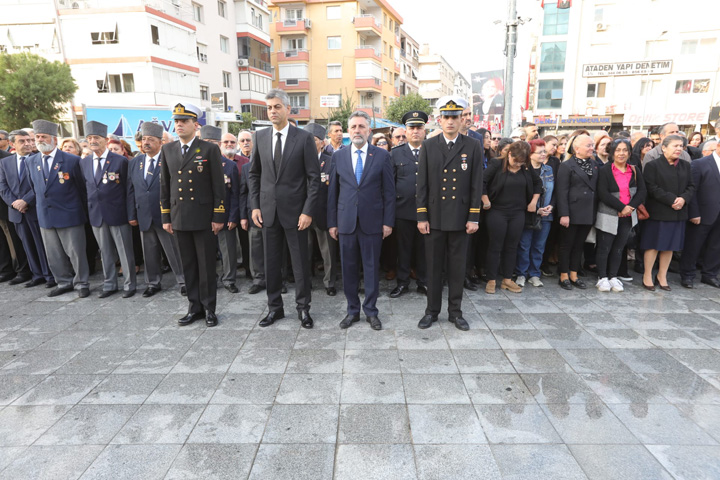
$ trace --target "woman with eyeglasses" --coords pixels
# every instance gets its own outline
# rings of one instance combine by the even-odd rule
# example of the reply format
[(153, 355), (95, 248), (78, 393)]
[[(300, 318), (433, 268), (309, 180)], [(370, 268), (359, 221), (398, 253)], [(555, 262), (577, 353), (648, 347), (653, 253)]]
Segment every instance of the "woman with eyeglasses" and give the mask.
[(611, 143), (608, 149), (609, 162), (598, 170), (598, 191), (599, 203), (595, 226), (597, 234), (597, 254), (596, 259), (599, 279), (595, 287), (602, 292), (620, 292), (624, 290), (622, 282), (618, 277), (623, 253), (630, 231), (638, 222), (636, 210), (646, 199), (646, 189), (642, 174), (639, 168), (628, 164), (632, 147), (628, 140), (618, 139)]
[(372, 138), (372, 144), (380, 148), (386, 149), (387, 151), (391, 151), (391, 146), (390, 141), (387, 136), (383, 133), (375, 133)]
[(492, 151), (493, 157), (495, 157), (499, 156), (498, 145), (501, 138), (502, 138), (500, 133), (496, 133), (491, 133), (491, 139), (490, 150)]

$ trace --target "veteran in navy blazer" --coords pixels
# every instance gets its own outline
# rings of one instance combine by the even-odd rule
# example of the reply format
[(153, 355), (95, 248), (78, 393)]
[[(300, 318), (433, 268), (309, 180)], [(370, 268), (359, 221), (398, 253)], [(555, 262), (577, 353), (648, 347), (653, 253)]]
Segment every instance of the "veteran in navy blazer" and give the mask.
[(25, 130), (15, 130), (9, 134), (9, 140), (15, 148), (16, 153), (0, 160), (0, 195), (8, 207), (8, 218), (14, 225), (27, 258), (32, 277), (25, 287), (32, 287), (44, 283), (53, 287), (55, 283), (48, 265), (37, 216), (35, 205), (35, 193), (31, 185), (26, 161), (32, 149), (31, 138)]
[(146, 289), (143, 293), (143, 297), (150, 297), (161, 290), (162, 271), (161, 248), (164, 253), (180, 287), (182, 292), (185, 288), (185, 282), (179, 255), (177, 239), (163, 229), (160, 207), (160, 173), (163, 160), (161, 149), (164, 129), (161, 125), (151, 122), (144, 122), (141, 127), (143, 152), (131, 160), (128, 165), (127, 200), (129, 205), (128, 218), (130, 225), (139, 226), (144, 260), (144, 270)]
[(85, 183), (80, 164), (80, 157), (60, 151), (57, 147), (58, 124), (44, 120), (35, 120), (33, 124), (36, 145), (39, 152), (26, 160), (31, 184), (35, 194), (36, 211), (49, 266), (58, 286), (47, 296), (54, 296), (78, 289), (78, 295), (82, 298), (89, 296), (89, 270), (86, 253), (85, 225), (87, 218), (86, 211), (87, 207)]
[(116, 264), (118, 256), (124, 273), (123, 298), (132, 297), (136, 291), (136, 276), (131, 227), (128, 220), (132, 204), (127, 201), (128, 161), (126, 157), (110, 152), (107, 148), (107, 126), (99, 122), (91, 121), (85, 125), (86, 138), (92, 154), (85, 157), (80, 161), (86, 185), (89, 217), (90, 223), (101, 252), (104, 279), (102, 291), (98, 298), (106, 298), (118, 291), (118, 278)]
[(358, 296), (360, 269), (361, 264), (364, 276), (365, 296), (362, 307), (368, 322), (374, 330), (380, 330), (382, 326), (376, 305), (379, 292), (380, 251), (383, 239), (391, 234), (395, 221), (395, 185), (391, 160), (388, 152), (369, 144), (367, 140), (371, 134), (369, 117), (366, 113), (358, 111), (350, 115), (347, 123), (352, 145), (334, 153), (328, 193), (328, 227), (333, 238), (339, 239), (344, 291), (347, 301), (347, 316), (340, 322), (340, 328), (347, 328), (359, 320), (361, 304)]

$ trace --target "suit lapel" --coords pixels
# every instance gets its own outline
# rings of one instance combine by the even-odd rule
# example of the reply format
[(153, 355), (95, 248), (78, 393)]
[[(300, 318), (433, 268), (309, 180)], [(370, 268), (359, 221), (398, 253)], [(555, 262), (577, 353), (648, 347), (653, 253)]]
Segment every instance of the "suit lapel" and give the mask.
[(291, 125), (288, 130), (288, 133), (283, 150), (283, 153), (279, 169), (277, 173), (277, 177), (278, 179), (288, 162), (293, 149), (296, 142), (296, 133), (295, 128)]
[(571, 162), (571, 167), (582, 180), (590, 187), (594, 189), (590, 178), (584, 171), (577, 163), (577, 162), (573, 160), (572, 164)]
[(363, 172), (362, 172), (360, 184), (362, 184), (367, 176), (374, 159), (374, 151), (376, 147), (372, 146), (373, 145), (368, 145), (368, 151), (363, 166)]
[[(16, 153), (12, 158), (13, 162), (10, 162), (8, 174), (8, 185), (17, 185), (19, 193), (21, 185), (22, 182), (19, 176), (17, 168), (18, 155)], [(25, 179), (29, 175), (29, 171), (26, 156), (25, 163)]]
[(710, 168), (713, 173), (715, 177), (717, 182), (720, 184), (720, 171), (718, 167), (717, 163), (713, 154), (712, 153), (709, 157)]
[[(48, 178), (46, 186), (46, 191), (58, 182), (58, 172), (62, 171), (63, 159), (61, 152), (58, 150), (55, 155), (48, 174)], [(44, 160), (41, 156), (41, 164)]]

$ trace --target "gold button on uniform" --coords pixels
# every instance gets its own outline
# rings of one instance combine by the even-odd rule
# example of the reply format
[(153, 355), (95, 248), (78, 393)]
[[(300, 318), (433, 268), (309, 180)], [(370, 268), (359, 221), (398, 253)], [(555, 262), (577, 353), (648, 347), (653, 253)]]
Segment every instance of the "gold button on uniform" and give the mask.
[(179, 197), (179, 200), (182, 201), (183, 199), (183, 197)]
[(193, 192), (193, 188), (190, 188), (189, 191), (192, 192)]
[(453, 182), (456, 182), (457, 181), (456, 178), (453, 178)]
[(457, 198), (454, 196), (451, 197), (453, 200)]
[(192, 174), (192, 170), (188, 170), (188, 173), (191, 174)]
[(457, 172), (456, 171), (456, 169), (453, 169), (453, 173)]
[(456, 186), (455, 188), (453, 185), (452, 190), (456, 190)]
[(191, 197), (191, 200), (194, 200), (194, 197)]
[(178, 183), (182, 183), (182, 179), (178, 179)]
[(192, 179), (191, 179), (187, 181), (190, 183), (192, 183)]
[(445, 200), (447, 198), (444, 196), (442, 196), (442, 200)]
[(178, 171), (178, 174), (182, 174), (182, 171)]
[(447, 173), (449, 171), (446, 169), (444, 169), (444, 173)]
[(178, 188), (178, 191), (181, 192), (182, 192), (182, 188)]
[(442, 187), (442, 190), (445, 191), (446, 189), (446, 187)]
[(447, 182), (447, 179), (445, 178), (443, 178), (443, 182)]

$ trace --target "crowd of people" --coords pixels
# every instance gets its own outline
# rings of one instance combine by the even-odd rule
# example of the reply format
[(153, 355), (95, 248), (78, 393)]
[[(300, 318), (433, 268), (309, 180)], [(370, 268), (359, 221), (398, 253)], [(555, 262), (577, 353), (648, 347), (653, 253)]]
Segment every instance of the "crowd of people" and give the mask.
[(100, 258), (103, 280), (97, 296), (103, 299), (121, 291), (124, 298), (135, 296), (139, 271), (144, 271), (144, 298), (160, 292), (163, 274), (172, 271), (190, 306), (180, 325), (204, 319), (209, 327), (217, 324), (215, 307), (217, 283), (236, 294), (238, 270), (249, 278), (248, 294), (267, 293), (269, 310), (259, 325), (265, 328), (285, 316), (282, 295), (293, 282), (298, 319), (305, 329), (314, 326), (310, 311), (313, 272), (319, 272), (326, 295), (335, 296), (341, 276), (348, 311), (339, 326), (348, 329), (364, 312), (371, 329), (382, 329), (377, 306), (380, 273), (395, 284), (387, 294), (394, 299), (409, 292), (412, 279), (428, 304), (418, 326), (426, 329), (439, 319), (444, 284), (448, 285), (448, 320), (461, 330), (469, 329), (461, 310), (462, 289), (519, 293), (555, 278), (563, 290), (586, 289), (592, 283), (600, 292), (621, 292), (633, 279), (628, 265), (632, 262), (645, 290), (671, 290), (668, 273), (675, 257), (682, 287), (692, 288), (699, 268), (701, 282), (720, 289), (720, 148), (717, 139), (706, 139), (700, 131), (687, 135), (671, 122), (649, 132), (576, 131), (568, 135), (539, 137), (538, 127), (530, 122), (507, 138), (472, 125), (472, 111), (464, 100), (450, 95), (437, 101), (439, 130), (427, 132), (428, 115), (421, 111), (406, 112), (402, 126), (387, 133), (372, 133), (370, 117), (357, 111), (348, 118), (349, 145), (344, 145), (342, 123), (293, 125), (286, 92), (274, 89), (265, 97), (272, 128), (233, 135), (211, 125), (198, 126), (199, 108), (180, 103), (173, 108), (175, 140), (160, 124), (144, 122), (134, 145), (108, 134), (106, 125), (92, 120), (85, 125), (85, 139), (58, 138), (59, 125), (39, 118), (29, 128), (0, 133), (0, 256), (0, 281), (31, 288), (44, 284), (52, 297), (76, 290), (81, 298), (90, 295), (89, 278)]

